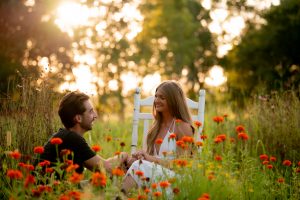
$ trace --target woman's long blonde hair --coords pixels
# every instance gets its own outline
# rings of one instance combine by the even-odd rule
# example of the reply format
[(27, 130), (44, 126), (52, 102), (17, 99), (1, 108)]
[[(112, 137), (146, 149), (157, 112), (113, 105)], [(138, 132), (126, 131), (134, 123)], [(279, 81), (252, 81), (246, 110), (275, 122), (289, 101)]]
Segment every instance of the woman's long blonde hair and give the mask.
[[(156, 89), (156, 92), (159, 88), (161, 90), (163, 94), (166, 99), (169, 110), (171, 115), (176, 118), (188, 123), (190, 123), (192, 128), (192, 122), (190, 113), (186, 102), (186, 98), (181, 87), (177, 82), (173, 81), (165, 81), (160, 84)], [(153, 110), (154, 122), (152, 126), (148, 132), (147, 139), (147, 152), (151, 155), (155, 154), (154, 153), (154, 144), (162, 122), (162, 115), (160, 112), (156, 112), (155, 106), (153, 102)]]

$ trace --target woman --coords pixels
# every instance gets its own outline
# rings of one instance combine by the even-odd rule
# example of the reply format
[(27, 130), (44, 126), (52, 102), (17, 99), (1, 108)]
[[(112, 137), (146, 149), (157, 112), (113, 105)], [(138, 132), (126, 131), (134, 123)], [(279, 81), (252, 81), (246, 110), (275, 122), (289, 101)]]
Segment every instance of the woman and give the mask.
[(132, 157), (136, 157), (140, 160), (133, 162), (124, 179), (123, 185), (123, 189), (126, 193), (130, 188), (137, 186), (141, 187), (142, 183), (141, 176), (145, 177), (146, 179), (150, 179), (151, 182), (155, 182), (175, 175), (173, 171), (168, 168), (171, 160), (175, 158), (175, 156), (184, 153), (181, 148), (176, 149), (176, 140), (180, 140), (184, 136), (193, 136), (194, 129), (192, 125), (191, 116), (188, 109), (183, 91), (179, 84), (174, 81), (165, 81), (156, 88), (155, 97), (153, 107), (154, 122), (152, 128), (148, 131), (147, 140), (147, 151), (138, 151)]

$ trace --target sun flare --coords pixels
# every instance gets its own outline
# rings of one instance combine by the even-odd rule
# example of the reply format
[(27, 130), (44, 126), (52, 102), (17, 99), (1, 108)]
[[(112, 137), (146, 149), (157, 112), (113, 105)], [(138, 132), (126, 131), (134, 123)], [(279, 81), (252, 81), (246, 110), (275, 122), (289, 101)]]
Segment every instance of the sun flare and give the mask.
[(101, 12), (95, 8), (90, 8), (85, 5), (82, 5), (78, 3), (72, 2), (63, 2), (57, 9), (57, 17), (55, 21), (56, 25), (63, 31), (68, 33), (70, 37), (71, 36), (75, 35), (74, 34), (73, 30), (75, 27), (89, 25), (90, 23), (90, 18), (93, 17), (98, 17)]
[(205, 84), (208, 84), (206, 85), (217, 87), (223, 84), (227, 81), (227, 77), (224, 76), (224, 69), (221, 67), (216, 65), (212, 67), (208, 73), (209, 73), (209, 77), (208, 75), (205, 79)]

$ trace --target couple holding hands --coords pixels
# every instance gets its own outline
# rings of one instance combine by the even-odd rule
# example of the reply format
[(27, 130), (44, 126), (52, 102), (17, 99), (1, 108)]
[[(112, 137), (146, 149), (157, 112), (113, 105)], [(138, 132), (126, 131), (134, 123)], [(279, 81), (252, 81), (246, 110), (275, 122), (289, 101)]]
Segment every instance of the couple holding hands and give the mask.
[[(60, 103), (58, 113), (65, 128), (61, 129), (51, 137), (44, 147), (44, 153), (40, 156), (40, 160), (48, 160), (53, 164), (57, 162), (57, 156), (62, 162), (62, 155), (57, 154), (63, 150), (67, 149), (73, 152), (68, 159), (72, 159), (74, 164), (78, 164), (77, 173), (83, 173), (84, 167), (92, 171), (99, 170), (102, 165), (109, 174), (117, 166), (124, 166), (128, 169), (123, 179), (122, 190), (125, 193), (132, 188), (142, 186), (142, 181), (138, 172), (151, 181), (156, 181), (175, 176), (175, 174), (170, 168), (171, 161), (178, 156), (188, 152), (188, 149), (176, 148), (176, 140), (180, 140), (183, 136), (193, 136), (194, 130), (190, 113), (185, 100), (185, 96), (182, 89), (178, 83), (174, 81), (164, 81), (156, 89), (153, 107), (154, 122), (148, 132), (147, 139), (147, 151), (140, 150), (131, 155), (122, 151), (120, 155), (105, 159), (96, 154), (89, 146), (83, 136), (85, 132), (91, 130), (93, 121), (98, 117), (87, 95), (77, 92), (72, 92), (63, 97)], [(62, 143), (58, 145), (52, 142), (54, 138), (62, 139)]]

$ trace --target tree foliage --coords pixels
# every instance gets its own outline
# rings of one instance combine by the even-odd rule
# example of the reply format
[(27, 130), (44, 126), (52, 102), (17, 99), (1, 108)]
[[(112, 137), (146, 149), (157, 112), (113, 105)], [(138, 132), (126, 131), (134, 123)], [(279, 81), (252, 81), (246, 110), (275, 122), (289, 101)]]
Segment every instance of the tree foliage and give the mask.
[[(70, 44), (70, 40), (65, 33), (64, 35), (53, 22), (53, 17), (49, 12), (55, 5), (56, 1), (35, 1), (35, 6), (26, 6), (23, 1), (15, 0), (0, 1), (0, 74), (0, 92), (3, 93), (7, 92), (8, 83), (12, 80), (18, 78), (20, 74), (23, 77), (29, 76), (37, 78), (40, 77), (43, 71), (38, 64), (39, 60), (43, 57), (47, 57), (49, 60), (49, 65), (54, 65), (58, 68), (57, 71), (62, 73), (66, 70), (68, 70), (65, 64), (70, 62), (70, 60), (66, 53)], [(52, 79), (59, 80), (55, 73), (49, 73), (52, 77)]]
[(193, 93), (202, 83), (200, 81), (200, 73), (206, 72), (215, 62), (215, 54), (216, 48), (214, 44), (212, 36), (206, 25), (210, 22), (209, 12), (202, 8), (201, 4), (197, 1), (179, 0), (181, 1), (168, 0), (162, 1), (156, 0), (158, 1), (147, 1), (143, 2), (141, 9), (144, 16), (143, 31), (137, 36), (137, 44), (139, 48), (139, 54), (141, 57), (141, 62), (145, 62), (149, 72), (159, 70), (162, 75), (173, 78), (178, 79), (182, 76), (183, 69), (186, 69), (188, 72), (186, 76), (190, 91)]
[(299, 48), (300, 40), (300, 2), (297, 0), (283, 0), (279, 6), (274, 6), (262, 15), (267, 22), (257, 29), (253, 24), (249, 24), (249, 29), (238, 46), (237, 46), (227, 55), (223, 61), (224, 65), (229, 72), (229, 85), (233, 93), (238, 96), (242, 93), (245, 94), (249, 94), (259, 85), (268, 90), (277, 89), (288, 89), (298, 87), (300, 79), (300, 46)]
[(78, 27), (74, 29), (74, 35), (73, 42), (77, 44), (73, 48), (73, 53), (81, 56), (90, 55), (95, 60), (92, 62), (88, 62), (88, 60), (80, 60), (76, 62), (76, 66), (83, 66), (88, 68), (93, 75), (94, 79), (85, 81), (90, 82), (95, 85), (99, 105), (98, 109), (103, 113), (118, 113), (121, 118), (124, 118), (125, 112), (125, 102), (126, 94), (123, 93), (124, 85), (127, 84), (122, 78), (122, 76), (130, 71), (136, 75), (143, 74), (143, 70), (139, 69), (133, 60), (134, 60), (135, 48), (131, 41), (130, 35), (134, 29), (130, 25), (131, 21), (135, 22), (136, 19), (129, 19), (123, 9), (130, 7), (132, 2), (127, 0), (106, 2), (92, 1), (83, 2), (80, 4), (95, 9), (100, 10), (98, 17), (91, 17), (89, 20), (89, 24)]

